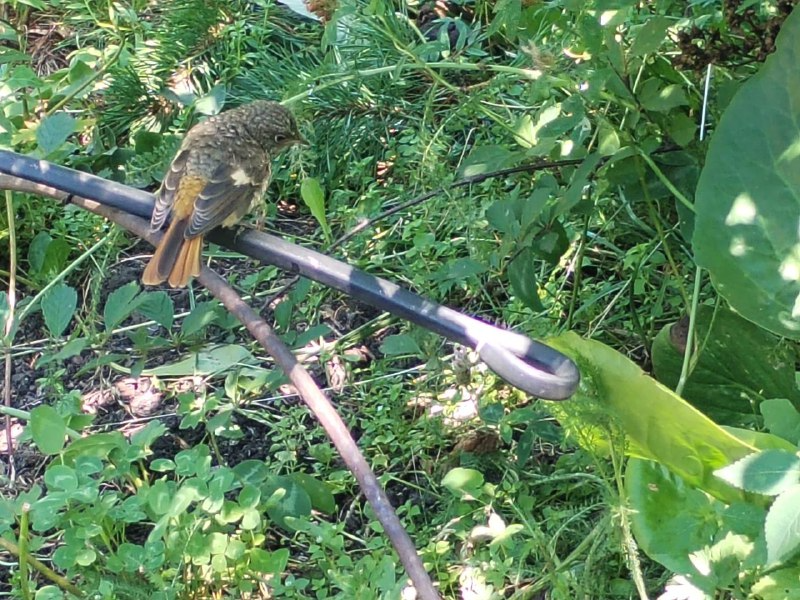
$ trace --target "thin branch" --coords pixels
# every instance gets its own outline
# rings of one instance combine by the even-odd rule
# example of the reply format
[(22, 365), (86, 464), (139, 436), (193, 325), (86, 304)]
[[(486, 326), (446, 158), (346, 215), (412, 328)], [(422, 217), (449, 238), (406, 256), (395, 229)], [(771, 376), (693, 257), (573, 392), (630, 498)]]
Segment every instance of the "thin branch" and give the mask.
[[(64, 590), (77, 597), (82, 598), (84, 595), (81, 590), (68, 580), (54, 571), (46, 565), (29, 554), (26, 557), (26, 562), (33, 567), (46, 578), (54, 583)], [(14, 556), (20, 559), (20, 551), (18, 546), (9, 540), (0, 536), (0, 546)]]
[(480, 183), (488, 179), (513, 174), (581, 164), (585, 159), (580, 159), (567, 159), (559, 161), (542, 161), (474, 175), (460, 179), (450, 184), (422, 194), (383, 212), (372, 218), (366, 219), (354, 227), (348, 232), (331, 244), (329, 252), (350, 239), (358, 233), (370, 227), (381, 220), (426, 201), (449, 190)]
[[(239, 297), (235, 290), (213, 271), (204, 266), (198, 279), (231, 313), (235, 315), (285, 372), (309, 408), (323, 427), (353, 474), (398, 554), (421, 600), (438, 600), (439, 596), (423, 564), (409, 535), (405, 530), (381, 487), (377, 477), (358, 448), (345, 424), (329, 400), (288, 348), (261, 317)], [(39, 185), (11, 176), (0, 176), (0, 187), (44, 195), (63, 200), (68, 199), (76, 205), (106, 218), (153, 244), (157, 243), (160, 236), (151, 232), (148, 223), (142, 219), (121, 211), (104, 206), (94, 201), (74, 196), (70, 197), (47, 186)]]

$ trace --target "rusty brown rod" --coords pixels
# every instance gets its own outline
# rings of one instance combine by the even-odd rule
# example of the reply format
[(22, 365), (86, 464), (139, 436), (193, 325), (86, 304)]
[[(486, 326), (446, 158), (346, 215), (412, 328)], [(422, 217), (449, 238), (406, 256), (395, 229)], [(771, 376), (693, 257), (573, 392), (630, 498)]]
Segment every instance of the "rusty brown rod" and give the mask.
[[(204, 265), (198, 279), (248, 330), (284, 371), (304, 401), (323, 427), (357, 481), (394, 547), (421, 600), (438, 600), (440, 597), (421, 561), (413, 542), (401, 523), (372, 470), (350, 434), (346, 425), (330, 401), (284, 343), (255, 311), (243, 301), (233, 288), (211, 269)], [(72, 203), (112, 221), (152, 244), (157, 242), (161, 234), (151, 232), (147, 222), (140, 218), (85, 198), (70, 196), (53, 188), (8, 175), (0, 175), (0, 188), (47, 196)]]

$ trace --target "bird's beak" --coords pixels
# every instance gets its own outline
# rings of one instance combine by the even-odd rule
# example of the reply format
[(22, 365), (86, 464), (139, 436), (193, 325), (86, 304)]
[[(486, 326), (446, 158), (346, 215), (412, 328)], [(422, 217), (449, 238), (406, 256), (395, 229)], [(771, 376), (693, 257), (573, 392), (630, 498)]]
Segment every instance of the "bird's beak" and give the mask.
[(295, 143), (299, 145), (305, 146), (309, 146), (310, 145), (306, 138), (301, 134), (298, 134), (298, 137), (295, 139)]

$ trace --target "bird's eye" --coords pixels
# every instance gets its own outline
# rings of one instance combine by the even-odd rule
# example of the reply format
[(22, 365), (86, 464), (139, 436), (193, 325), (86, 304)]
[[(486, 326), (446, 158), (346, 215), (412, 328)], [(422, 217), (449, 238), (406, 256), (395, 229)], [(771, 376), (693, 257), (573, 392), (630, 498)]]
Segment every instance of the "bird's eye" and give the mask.
[(285, 141), (286, 140), (286, 136), (280, 133), (276, 134), (275, 133), (274, 139), (275, 143), (279, 144)]

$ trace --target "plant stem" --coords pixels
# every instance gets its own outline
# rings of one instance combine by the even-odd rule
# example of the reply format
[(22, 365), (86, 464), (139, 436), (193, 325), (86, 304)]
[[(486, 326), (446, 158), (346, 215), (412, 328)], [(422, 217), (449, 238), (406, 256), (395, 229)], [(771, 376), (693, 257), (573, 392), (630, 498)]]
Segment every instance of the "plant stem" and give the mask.
[[(81, 598), (85, 596), (76, 586), (64, 577), (54, 571), (32, 556), (28, 555), (25, 560), (46, 578), (54, 583), (64, 590), (77, 597)], [(20, 557), (20, 551), (18, 546), (7, 539), (0, 537), (0, 547), (12, 554), (13, 556)]]
[[(5, 195), (7, 214), (9, 246), (9, 283), (7, 297), (7, 313), (3, 331), (4, 369), (4, 404), (6, 408), (11, 408), (11, 379), (12, 361), (11, 354), (13, 325), (15, 318), (17, 253), (15, 224), (15, 213), (13, 205), (13, 194), (10, 190), (6, 190)], [(6, 414), (5, 419), (5, 428), (8, 459), (12, 476), (14, 472), (14, 460), (12, 431), (10, 415)]]
[(676, 394), (681, 395), (683, 389), (690, 374), (694, 355), (693, 349), (694, 345), (694, 336), (696, 324), (697, 309), (699, 302), (699, 298), (702, 276), (702, 268), (697, 267), (696, 271), (692, 301), (689, 312), (689, 324), (680, 377), (677, 385), (675, 389)]
[[(397, 73), (407, 70), (426, 70), (431, 69), (473, 71), (483, 71), (512, 74), (526, 79), (535, 80), (542, 76), (541, 71), (530, 69), (505, 65), (458, 63), (445, 61), (432, 63), (401, 63), (394, 65), (353, 71), (333, 80), (311, 86), (307, 90), (282, 101), (283, 105), (290, 105), (330, 87), (336, 86), (350, 81), (393, 72)], [(554, 84), (568, 86), (569, 82), (564, 79), (550, 77)], [(319, 79), (334, 77), (339, 74), (332, 74)]]

